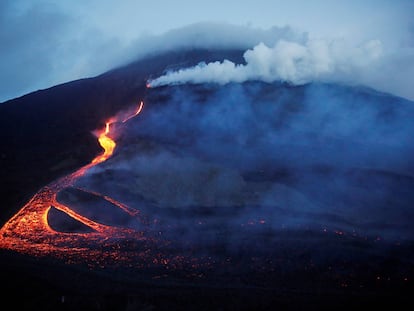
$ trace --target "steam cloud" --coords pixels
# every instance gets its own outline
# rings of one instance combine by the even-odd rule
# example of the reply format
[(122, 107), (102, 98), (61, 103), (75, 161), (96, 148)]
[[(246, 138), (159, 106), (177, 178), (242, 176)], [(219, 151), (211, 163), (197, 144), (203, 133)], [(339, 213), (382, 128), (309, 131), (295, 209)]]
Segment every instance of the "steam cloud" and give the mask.
[(383, 54), (382, 43), (378, 40), (373, 40), (357, 47), (346, 47), (340, 42), (321, 40), (308, 40), (304, 43), (289, 41), (283, 39), (277, 41), (274, 46), (269, 46), (261, 42), (252, 49), (247, 50), (244, 54), (245, 64), (236, 64), (228, 60), (220, 62), (201, 63), (194, 67), (171, 71), (162, 76), (150, 81), (149, 84), (153, 87), (165, 85), (191, 83), (214, 83), (225, 84), (231, 82), (242, 82), (256, 80), (267, 82), (282, 81), (289, 82), (295, 85), (299, 85), (314, 81), (335, 81), (359, 83), (363, 72), (381, 60)]
[(201, 246), (224, 245), (229, 248), (241, 247), (248, 235), (255, 247), (261, 248), (252, 232), (265, 232), (269, 234), (286, 230), (314, 230), (321, 232), (323, 228), (352, 232), (361, 237), (380, 237), (390, 240), (411, 240), (414, 235), (410, 220), (413, 216), (412, 204), (414, 197), (412, 192), (414, 168), (412, 161), (414, 150), (411, 134), (414, 129), (414, 107), (410, 101), (384, 95), (368, 89), (316, 83), (300, 86), (289, 87), (284, 83), (245, 82), (241, 83), (187, 85), (150, 89), (143, 113), (128, 124), (114, 156), (79, 181), (81, 187), (106, 194), (139, 210), (150, 219), (157, 219), (152, 231), (180, 244), (190, 243)]

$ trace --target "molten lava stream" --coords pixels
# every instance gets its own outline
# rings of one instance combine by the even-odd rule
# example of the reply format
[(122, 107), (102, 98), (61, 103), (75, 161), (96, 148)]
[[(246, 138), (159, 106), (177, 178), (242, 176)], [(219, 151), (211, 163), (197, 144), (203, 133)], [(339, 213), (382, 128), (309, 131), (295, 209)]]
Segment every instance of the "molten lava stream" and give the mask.
[(100, 155), (93, 159), (91, 163), (95, 165), (105, 161), (106, 160), (112, 155), (116, 145), (115, 141), (111, 139), (108, 135), (110, 131), (110, 125), (114, 122), (112, 121), (108, 121), (105, 126), (105, 130), (100, 133), (98, 137), (98, 141), (101, 146), (104, 150), (104, 152)]
[[(142, 111), (143, 105), (142, 100), (133, 113), (122, 119), (113, 118), (106, 122), (105, 127), (98, 135), (98, 140), (104, 151), (89, 163), (76, 171), (53, 182), (39, 190), (27, 204), (0, 229), (0, 248), (12, 250), (33, 255), (44, 255), (51, 254), (61, 258), (71, 254), (79, 254), (82, 250), (82, 256), (88, 256), (88, 251), (91, 256), (96, 256), (96, 245), (90, 243), (105, 241), (109, 238), (133, 237), (138, 240), (142, 238), (142, 234), (126, 228), (113, 227), (95, 222), (77, 213), (69, 206), (57, 202), (57, 194), (64, 189), (73, 185), (78, 178), (82, 176), (91, 168), (105, 161), (112, 156), (117, 143), (109, 136), (112, 123), (119, 122), (124, 123), (136, 116)], [(76, 220), (91, 228), (94, 232), (88, 233), (64, 233), (53, 230), (48, 223), (48, 214), (52, 206)], [(138, 211), (129, 207), (122, 203), (100, 193), (79, 189), (98, 196), (127, 212), (131, 216), (136, 216)]]

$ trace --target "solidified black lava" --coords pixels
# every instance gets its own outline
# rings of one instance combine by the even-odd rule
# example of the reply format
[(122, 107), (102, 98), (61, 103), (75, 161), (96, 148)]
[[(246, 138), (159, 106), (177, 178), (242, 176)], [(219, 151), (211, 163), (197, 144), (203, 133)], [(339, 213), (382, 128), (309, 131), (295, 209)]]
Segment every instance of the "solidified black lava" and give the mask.
[(50, 227), (54, 230), (59, 232), (76, 233), (86, 233), (93, 232), (94, 230), (80, 222), (74, 219), (67, 214), (59, 210), (52, 206), (49, 211), (48, 216), (48, 223)]
[(104, 198), (95, 194), (86, 192), (80, 189), (70, 187), (60, 191), (56, 199), (60, 202), (68, 206), (77, 213), (84, 216), (93, 221), (112, 226), (123, 226), (128, 227), (128, 224), (135, 220), (126, 212)]

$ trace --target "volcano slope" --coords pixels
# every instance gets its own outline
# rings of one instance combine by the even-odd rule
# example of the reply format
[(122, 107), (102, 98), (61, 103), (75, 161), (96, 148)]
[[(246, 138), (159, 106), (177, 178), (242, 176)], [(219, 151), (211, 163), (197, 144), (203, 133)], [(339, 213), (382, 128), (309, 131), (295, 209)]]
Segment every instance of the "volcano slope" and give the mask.
[[(103, 126), (107, 119), (141, 99), (145, 102), (144, 111), (116, 132), (117, 149), (113, 157), (90, 170), (73, 184), (58, 193), (57, 199), (91, 220), (116, 228), (125, 228), (127, 233), (121, 237), (109, 236), (103, 240), (86, 238), (92, 231), (54, 207), (48, 213), (48, 223), (58, 237), (84, 234), (83, 244), (69, 244), (53, 253), (22, 254), (7, 250), (2, 251), (3, 274), (11, 292), (26, 296), (24, 307), (108, 309), (227, 309), (266, 310), (277, 307), (294, 310), (327, 308), (346, 309), (377, 304), (395, 306), (408, 304), (414, 273), (413, 231), (414, 169), (411, 161), (414, 149), (410, 136), (414, 128), (414, 107), (412, 102), (366, 88), (316, 83), (298, 86), (281, 83), (250, 82), (220, 86), (213, 84), (169, 86), (152, 89), (145, 89), (146, 79), (160, 74), (165, 70), (223, 58), (241, 62), (241, 51), (189, 51), (152, 57), (94, 78), (73, 82), (35, 93), (3, 104), (2, 123), (6, 136), (2, 198), (7, 206), (4, 212), (5, 221), (19, 209), (39, 188), (89, 162), (100, 152), (92, 131)], [(138, 212), (136, 217), (120, 212), (108, 198)], [(56, 245), (54, 241), (43, 239), (41, 246)]]

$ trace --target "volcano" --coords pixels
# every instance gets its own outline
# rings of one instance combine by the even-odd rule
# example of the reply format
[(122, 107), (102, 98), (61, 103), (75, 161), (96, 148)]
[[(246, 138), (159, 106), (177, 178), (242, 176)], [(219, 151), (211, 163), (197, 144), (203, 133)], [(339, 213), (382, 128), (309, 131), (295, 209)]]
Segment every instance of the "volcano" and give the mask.
[(3, 280), (7, 286), (4, 301), (16, 296), (21, 297), (23, 309), (116, 310), (132, 309), (179, 310), (209, 309), (267, 310), (277, 308), (296, 310), (345, 309), (375, 305), (408, 306), (414, 275), (414, 231), (412, 226), (414, 197), (414, 144), (411, 137), (414, 127), (414, 102), (365, 87), (316, 82), (294, 85), (281, 81), (272, 82), (252, 81), (224, 84), (205, 83), (149, 87), (148, 81), (169, 71), (193, 66), (201, 62), (228, 60), (243, 64), (243, 51), (199, 49), (157, 54), (91, 78), (74, 81), (26, 95), (0, 104), (0, 120), (2, 136), (1, 167), (1, 221), (0, 242)]

